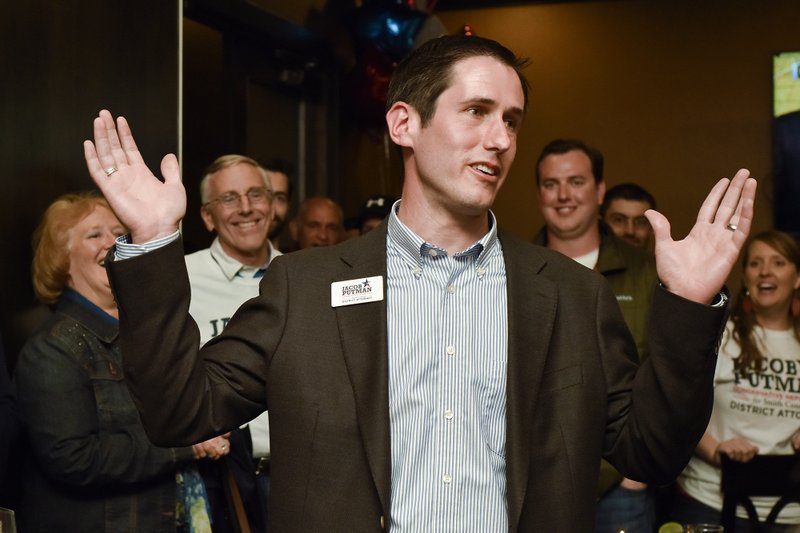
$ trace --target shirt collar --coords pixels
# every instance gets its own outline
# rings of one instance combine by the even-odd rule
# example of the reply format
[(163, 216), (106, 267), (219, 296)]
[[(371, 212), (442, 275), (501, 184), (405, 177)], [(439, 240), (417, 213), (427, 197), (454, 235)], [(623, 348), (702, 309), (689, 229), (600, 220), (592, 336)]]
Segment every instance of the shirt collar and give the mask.
[[(446, 251), (435, 245), (426, 242), (403, 223), (396, 214), (402, 200), (398, 200), (392, 207), (389, 217), (387, 231), (389, 240), (394, 243), (403, 260), (416, 270), (421, 270), (424, 263), (423, 258), (434, 257), (440, 254), (447, 255)], [(454, 254), (455, 259), (473, 256), (478, 273), (483, 273), (489, 258), (494, 252), (499, 250), (499, 240), (497, 236), (497, 228), (496, 219), (493, 212), (489, 209), (489, 230), (483, 237), (463, 251)]]
[(245, 265), (228, 255), (223, 249), (217, 235), (212, 243), (210, 247), (210, 253), (215, 262), (218, 264), (223, 273), (229, 281), (238, 276), (243, 277), (254, 277), (257, 271), (265, 269), (276, 255), (281, 255), (273, 248), (272, 243), (268, 241), (268, 253), (267, 262), (263, 265), (259, 267), (254, 267)]

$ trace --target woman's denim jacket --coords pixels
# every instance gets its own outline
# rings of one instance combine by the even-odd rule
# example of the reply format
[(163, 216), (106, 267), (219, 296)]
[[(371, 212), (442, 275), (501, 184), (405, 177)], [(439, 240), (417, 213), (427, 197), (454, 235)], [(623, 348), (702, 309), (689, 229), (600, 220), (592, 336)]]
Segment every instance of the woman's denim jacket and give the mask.
[(125, 382), (119, 347), (117, 321), (77, 293), (69, 290), (64, 293), (52, 317), (27, 343), (21, 352), (15, 373), (15, 381), (20, 409), (30, 443), (23, 474), (24, 497), (18, 516), (21, 531), (142, 532), (175, 532), (176, 467), (192, 459), (191, 448), (159, 448), (149, 442)]

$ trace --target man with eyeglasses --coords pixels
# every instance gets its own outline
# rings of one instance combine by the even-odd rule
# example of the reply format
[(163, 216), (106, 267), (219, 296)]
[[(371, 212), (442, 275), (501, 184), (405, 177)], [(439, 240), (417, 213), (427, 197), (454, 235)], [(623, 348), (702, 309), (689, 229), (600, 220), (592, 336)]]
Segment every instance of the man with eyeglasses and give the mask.
[(200, 328), (202, 345), (219, 334), (238, 307), (246, 300), (257, 295), (259, 282), (269, 262), (282, 253), (273, 248), (267, 236), (273, 216), (271, 183), (265, 171), (254, 159), (241, 155), (231, 154), (219, 157), (208, 167), (200, 184), (202, 206), (200, 213), (207, 229), (218, 234), (210, 247), (185, 256), (192, 290), (190, 312)]
[[(200, 186), (202, 204), (200, 213), (207, 229), (218, 233), (210, 247), (185, 256), (191, 291), (190, 313), (199, 326), (201, 345), (220, 334), (239, 306), (259, 293), (259, 283), (269, 262), (282, 253), (273, 247), (268, 237), (269, 228), (273, 218), (273, 193), (271, 181), (265, 169), (254, 160), (243, 155), (229, 154), (217, 158), (206, 170)], [(235, 477), (253, 531), (265, 531), (267, 497), (269, 490), (269, 459), (270, 451), (268, 418), (265, 412), (242, 429), (233, 431), (230, 438), (231, 454), (226, 462)], [(232, 518), (223, 489), (225, 478), (218, 465), (207, 462), (201, 469), (209, 496), (216, 531), (225, 531)]]

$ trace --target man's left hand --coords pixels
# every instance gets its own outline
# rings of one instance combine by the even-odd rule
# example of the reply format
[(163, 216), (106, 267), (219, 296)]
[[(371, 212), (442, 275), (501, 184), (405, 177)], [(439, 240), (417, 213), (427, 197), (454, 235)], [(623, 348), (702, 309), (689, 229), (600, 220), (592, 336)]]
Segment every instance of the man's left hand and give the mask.
[(695, 224), (686, 238), (675, 242), (671, 237), (669, 221), (663, 215), (653, 210), (649, 210), (645, 213), (654, 231), (657, 274), (667, 289), (687, 299), (708, 305), (719, 292), (735, 264), (751, 228), (756, 187), (756, 181), (749, 177), (749, 171), (741, 168), (732, 179), (722, 179), (714, 186), (702, 205)]

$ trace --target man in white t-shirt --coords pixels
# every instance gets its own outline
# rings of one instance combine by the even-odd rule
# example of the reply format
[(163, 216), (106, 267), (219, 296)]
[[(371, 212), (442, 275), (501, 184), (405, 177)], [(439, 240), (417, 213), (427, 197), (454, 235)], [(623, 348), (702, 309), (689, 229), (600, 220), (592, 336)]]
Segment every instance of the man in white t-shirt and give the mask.
[[(606, 189), (603, 179), (603, 154), (579, 140), (569, 139), (558, 139), (546, 144), (537, 161), (536, 174), (541, 210), (545, 220), (545, 226), (534, 239), (535, 243), (553, 249), (602, 274), (610, 283), (626, 322), (634, 337), (642, 359), (647, 356), (646, 328), (653, 288), (658, 281), (652, 256), (623, 242), (600, 219), (599, 213)], [(655, 505), (653, 495), (643, 483), (625, 478), (603, 460), (598, 487), (597, 533), (625, 531), (653, 531), (655, 519)]]
[[(210, 247), (186, 256), (186, 262), (191, 288), (190, 313), (198, 324), (202, 345), (219, 334), (242, 303), (259, 294), (259, 281), (270, 261), (281, 253), (274, 249), (267, 236), (273, 217), (273, 192), (271, 182), (265, 169), (249, 157), (233, 154), (219, 157), (209, 166), (200, 184), (201, 200), (201, 216), (208, 230), (218, 233)], [(260, 531), (266, 525), (266, 506), (269, 489), (269, 458), (270, 454), (268, 417), (266, 411), (241, 429), (231, 434), (231, 455), (227, 463), (236, 478), (253, 532)], [(214, 504), (216, 486), (225, 482), (218, 472), (203, 472), (212, 502), (212, 510), (225, 506), (220, 503)], [(220, 516), (216, 521), (215, 531), (221, 528), (220, 522), (233, 518)]]

